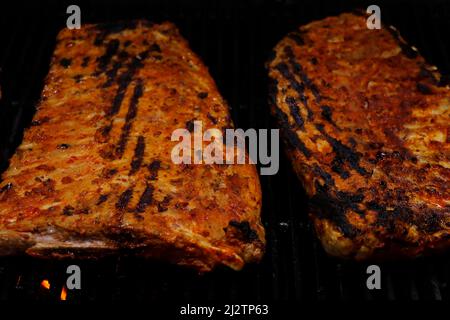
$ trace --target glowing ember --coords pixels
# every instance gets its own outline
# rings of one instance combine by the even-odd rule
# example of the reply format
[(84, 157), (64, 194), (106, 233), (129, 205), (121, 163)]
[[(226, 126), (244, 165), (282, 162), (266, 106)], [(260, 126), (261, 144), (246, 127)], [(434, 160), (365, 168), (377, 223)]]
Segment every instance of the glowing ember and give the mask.
[(61, 300), (65, 301), (67, 298), (67, 291), (64, 285), (62, 288), (62, 290), (60, 296), (60, 300)]
[(49, 290), (50, 288), (50, 282), (46, 279), (42, 281), (40, 285), (41, 285), (42, 288)]

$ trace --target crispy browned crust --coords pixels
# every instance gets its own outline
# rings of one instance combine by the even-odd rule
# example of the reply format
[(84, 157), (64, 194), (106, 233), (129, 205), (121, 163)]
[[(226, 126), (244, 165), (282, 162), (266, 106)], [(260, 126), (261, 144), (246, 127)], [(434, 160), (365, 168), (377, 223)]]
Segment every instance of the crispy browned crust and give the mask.
[(449, 118), (450, 90), (436, 68), (428, 65), (415, 49), (407, 45), (395, 29), (385, 27), (380, 30), (368, 30), (365, 16), (344, 14), (305, 25), (288, 35), (276, 46), (274, 58), (267, 64), (271, 81), (270, 103), (288, 144), (288, 152), (297, 173), (311, 199), (311, 217), (318, 235), (326, 251), (332, 255), (359, 259), (400, 257), (414, 257), (429, 251), (448, 248), (450, 244), (450, 177)]
[(38, 110), (30, 128), (26, 130), (23, 142), (13, 157), (0, 185), (0, 254), (26, 253), (41, 257), (94, 257), (126, 250), (137, 254), (159, 258), (207, 271), (220, 264), (239, 270), (247, 262), (260, 261), (265, 245), (264, 231), (260, 221), (261, 191), (256, 170), (253, 165), (176, 165), (171, 160), (171, 150), (178, 142), (171, 142), (172, 131), (179, 128), (189, 128), (194, 120), (203, 121), (204, 130), (212, 127), (222, 129), (232, 126), (227, 105), (221, 97), (206, 68), (171, 23), (152, 25), (144, 20), (127, 23), (83, 26), (80, 30), (63, 30), (58, 34), (57, 44)]

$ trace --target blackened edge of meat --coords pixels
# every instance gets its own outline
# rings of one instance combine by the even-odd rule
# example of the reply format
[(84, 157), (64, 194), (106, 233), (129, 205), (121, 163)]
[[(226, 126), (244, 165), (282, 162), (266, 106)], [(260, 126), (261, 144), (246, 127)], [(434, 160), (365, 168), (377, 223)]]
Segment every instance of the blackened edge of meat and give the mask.
[(230, 227), (236, 230), (237, 232), (237, 237), (242, 241), (248, 242), (252, 242), (259, 239), (257, 232), (251, 228), (250, 223), (247, 221), (242, 221), (240, 222), (235, 220), (231, 220), (228, 226), (223, 230), (226, 232), (228, 231)]

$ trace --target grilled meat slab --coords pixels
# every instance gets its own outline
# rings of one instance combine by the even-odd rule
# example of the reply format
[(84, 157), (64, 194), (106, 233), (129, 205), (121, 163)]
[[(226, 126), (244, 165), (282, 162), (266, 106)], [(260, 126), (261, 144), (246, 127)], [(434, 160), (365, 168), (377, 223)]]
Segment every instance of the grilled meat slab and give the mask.
[(366, 17), (353, 14), (343, 14), (306, 25), (289, 34), (276, 46), (273, 59), (268, 63), (271, 108), (283, 132), (294, 168), (311, 200), (310, 214), (317, 234), (327, 252), (335, 256), (358, 259), (382, 259), (394, 257), (414, 257), (430, 251), (447, 249), (450, 245), (450, 149), (449, 122), (450, 89), (435, 67), (428, 65), (415, 48), (408, 46), (395, 29), (387, 26), (379, 30), (369, 30), (366, 26)]
[(85, 25), (79, 30), (62, 30), (59, 34), (51, 66), (37, 111), (31, 126), (26, 130), (23, 141), (14, 155), (0, 185), (0, 254), (26, 253), (33, 256), (46, 257), (95, 257), (120, 251), (158, 258), (206, 271), (220, 264), (239, 270), (247, 262), (260, 260), (264, 247), (264, 230), (260, 223), (261, 192), (256, 168), (252, 165), (175, 165), (171, 159), (171, 150), (178, 142), (170, 141), (174, 129), (189, 127), (194, 120), (203, 121), (203, 129), (232, 127), (228, 109), (206, 68), (171, 23), (154, 25), (144, 20), (118, 24)]

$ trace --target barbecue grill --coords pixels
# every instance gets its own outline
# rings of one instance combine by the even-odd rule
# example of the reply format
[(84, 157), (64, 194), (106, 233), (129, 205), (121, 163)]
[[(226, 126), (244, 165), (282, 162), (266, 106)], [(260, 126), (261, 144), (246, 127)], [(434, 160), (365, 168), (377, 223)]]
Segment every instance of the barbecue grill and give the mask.
[[(281, 151), (280, 170), (276, 176), (262, 176), (263, 202), (262, 218), (267, 232), (267, 251), (261, 264), (246, 266), (242, 272), (236, 272), (223, 268), (204, 275), (179, 267), (127, 256), (110, 257), (97, 261), (71, 261), (39, 260), (27, 257), (0, 257), (0, 300), (27, 300), (80, 302), (122, 300), (145, 301), (168, 300), (199, 302), (229, 301), (235, 303), (250, 303), (279, 300), (450, 300), (450, 254), (414, 260), (378, 263), (381, 269), (381, 290), (369, 290), (366, 285), (368, 262), (358, 263), (330, 258), (324, 252), (315, 236), (307, 218), (307, 200), (290, 164)], [(286, 33), (307, 22), (373, 4), (366, 1), (307, 1), (295, 2), (291, 0), (264, 1), (260, 0), (234, 1), (128, 1), (48, 1), (0, 5), (0, 82), (2, 93), (0, 112), (0, 173), (6, 169), (8, 160), (21, 141), (24, 129), (30, 124), (49, 64), (57, 33), (66, 23), (68, 5), (76, 3), (80, 6), (82, 23), (111, 21), (144, 18), (155, 21), (170, 20), (177, 24), (182, 34), (207, 65), (221, 92), (232, 108), (231, 112), (235, 125), (240, 128), (276, 128), (269, 114), (267, 102), (267, 80), (264, 65), (273, 47)], [(419, 49), (426, 59), (440, 68), (444, 74), (450, 72), (450, 42), (445, 34), (450, 28), (450, 4), (445, 1), (379, 1), (382, 21), (387, 24), (394, 24), (408, 41)], [(73, 263), (81, 267), (81, 290), (66, 290), (67, 267)]]

